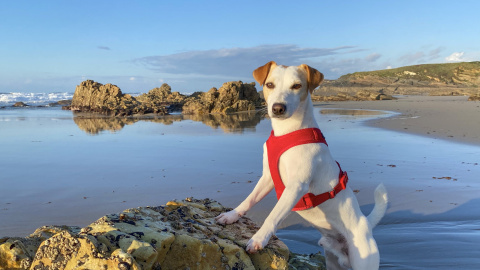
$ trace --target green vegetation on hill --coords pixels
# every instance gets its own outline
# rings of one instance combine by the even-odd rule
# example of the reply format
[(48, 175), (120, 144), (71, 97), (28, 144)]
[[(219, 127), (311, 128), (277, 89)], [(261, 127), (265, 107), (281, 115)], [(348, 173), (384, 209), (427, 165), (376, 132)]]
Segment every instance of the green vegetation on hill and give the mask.
[(383, 81), (384, 80), (395, 81), (408, 79), (409, 80), (421, 81), (434, 83), (453, 84), (458, 84), (470, 87), (478, 87), (480, 84), (480, 61), (474, 62), (449, 63), (443, 64), (427, 64), (408, 66), (392, 69), (364, 72), (357, 72), (341, 76), (338, 80), (340, 82), (345, 82), (362, 81), (371, 79)]

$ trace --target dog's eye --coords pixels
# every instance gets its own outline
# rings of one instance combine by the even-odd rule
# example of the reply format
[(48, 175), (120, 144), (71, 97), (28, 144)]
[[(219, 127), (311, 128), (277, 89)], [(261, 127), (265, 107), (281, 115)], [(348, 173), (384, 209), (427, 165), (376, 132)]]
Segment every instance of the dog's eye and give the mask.
[(292, 90), (293, 89), (297, 90), (301, 88), (303, 86), (300, 84), (295, 84), (292, 86)]
[(273, 83), (267, 83), (266, 86), (267, 88), (272, 89), (275, 87)]

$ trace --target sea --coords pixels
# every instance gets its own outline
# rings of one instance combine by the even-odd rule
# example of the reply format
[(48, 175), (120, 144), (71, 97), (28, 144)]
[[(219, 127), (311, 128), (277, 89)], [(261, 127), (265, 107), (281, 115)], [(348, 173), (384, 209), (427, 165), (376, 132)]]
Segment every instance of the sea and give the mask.
[[(227, 115), (186, 116), (180, 114), (146, 119), (108, 118), (74, 113), (49, 104), (73, 97), (73, 93), (0, 93), (0, 236), (26, 236), (42, 225), (65, 225), (86, 226), (105, 215), (136, 207), (162, 205), (171, 200), (190, 197), (215, 199), (227, 207), (235, 207), (251, 192), (262, 173), (262, 148), (271, 131), (270, 121), (260, 111)], [(336, 108), (334, 103), (315, 105), (315, 117), (327, 140), (333, 156), (349, 174), (349, 185), (355, 192), (362, 210), (367, 215), (373, 208), (373, 191), (378, 184), (384, 183), (389, 193), (389, 207), (385, 216), (373, 232), (381, 254), (381, 269), (480, 269), (480, 146), (464, 144), (391, 131), (370, 126), (370, 120), (393, 117), (395, 113), (386, 111), (348, 110)], [(294, 252), (306, 254), (323, 251), (317, 244), (321, 235), (292, 212), (282, 224), (276, 235)], [(275, 194), (270, 194), (247, 214), (260, 225), (276, 203)], [(29, 107), (13, 108), (13, 104), (20, 101), (26, 103)]]
[(28, 105), (33, 106), (48, 106), (53, 103), (63, 100), (67, 100), (72, 99), (74, 93), (66, 92), (40, 93), (23, 93), (19, 92), (1, 93), (0, 91), (0, 107), (5, 106), (11, 106), (18, 102), (22, 102)]

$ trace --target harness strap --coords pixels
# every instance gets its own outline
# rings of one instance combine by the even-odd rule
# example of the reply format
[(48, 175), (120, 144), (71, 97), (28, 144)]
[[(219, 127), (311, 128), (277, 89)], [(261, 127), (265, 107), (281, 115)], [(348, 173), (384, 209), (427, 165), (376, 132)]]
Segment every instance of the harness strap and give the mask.
[[(279, 200), (285, 188), (285, 186), (281, 178), (278, 165), (280, 157), (284, 152), (293, 147), (298, 145), (314, 143), (321, 143), (328, 145), (321, 131), (317, 128), (306, 128), (281, 136), (275, 136), (273, 130), (272, 131), (270, 136), (266, 143), (270, 171), (274, 184), (277, 196)], [(294, 207), (291, 211), (305, 210), (316, 206), (328, 200), (333, 198), (341, 191), (345, 189), (348, 181), (347, 173), (342, 170), (339, 163), (337, 161), (340, 171), (338, 184), (330, 191), (316, 195), (309, 193), (305, 194)]]

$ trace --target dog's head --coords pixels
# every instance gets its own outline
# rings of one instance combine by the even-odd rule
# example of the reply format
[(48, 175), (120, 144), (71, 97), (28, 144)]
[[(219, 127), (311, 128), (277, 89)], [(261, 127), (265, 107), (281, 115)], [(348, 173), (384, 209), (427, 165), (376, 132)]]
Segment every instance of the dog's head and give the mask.
[(277, 65), (273, 60), (253, 71), (253, 77), (259, 84), (263, 86), (263, 92), (268, 108), (268, 113), (271, 118), (285, 119), (291, 117), (295, 112), (301, 103), (310, 98), (310, 94), (323, 80), (323, 74), (307, 65), (303, 64), (299, 66), (289, 66)]

